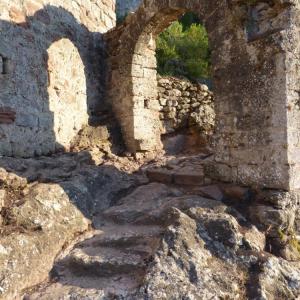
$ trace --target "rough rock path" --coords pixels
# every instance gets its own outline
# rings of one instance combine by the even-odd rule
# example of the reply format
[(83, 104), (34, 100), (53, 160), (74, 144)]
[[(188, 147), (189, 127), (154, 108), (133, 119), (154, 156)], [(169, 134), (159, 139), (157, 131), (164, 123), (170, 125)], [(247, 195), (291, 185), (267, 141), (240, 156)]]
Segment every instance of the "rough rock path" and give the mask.
[[(71, 249), (64, 251), (57, 260), (51, 274), (51, 281), (39, 290), (31, 295), (27, 295), (25, 299), (69, 299), (68, 297), (79, 299), (111, 296), (123, 296), (134, 294), (141, 285), (146, 274), (146, 269), (160, 243), (164, 229), (164, 221), (159, 216), (168, 197), (182, 196), (182, 192), (174, 187), (170, 188), (162, 184), (153, 183), (147, 186), (139, 188), (123, 199), (119, 199), (118, 206), (113, 207), (100, 214), (96, 215), (93, 221), (94, 230), (91, 232)], [(201, 165), (191, 168), (192, 160), (186, 167), (183, 161), (171, 161), (164, 167), (156, 166), (146, 171), (150, 180), (172, 184), (173, 180), (185, 184), (196, 186), (203, 183), (204, 177)]]
[[(299, 264), (293, 264), (273, 256), (265, 251), (266, 240), (264, 235), (235, 209), (223, 203), (224, 191), (204, 176), (201, 161), (196, 156), (169, 161), (162, 166), (154, 166), (146, 170), (150, 183), (143, 185), (116, 201), (115, 205), (94, 216), (93, 223), (94, 229), (82, 237), (80, 241), (64, 251), (57, 259), (51, 273), (49, 282), (27, 293), (24, 299), (28, 300), (101, 299), (214, 299), (297, 299), (300, 295), (300, 277)], [(242, 190), (234, 190), (235, 194), (244, 195)]]
[(27, 299), (70, 299), (67, 297), (74, 297), (71, 299), (99, 299), (99, 297), (106, 297), (118, 295), (125, 295), (133, 291), (138, 288), (145, 274), (145, 269), (147, 261), (153, 253), (153, 249), (157, 246), (161, 229), (157, 226), (138, 226), (124, 225), (113, 223), (106, 223), (93, 232), (93, 236), (79, 243), (65, 256), (59, 258), (52, 272), (54, 283), (29, 297)]

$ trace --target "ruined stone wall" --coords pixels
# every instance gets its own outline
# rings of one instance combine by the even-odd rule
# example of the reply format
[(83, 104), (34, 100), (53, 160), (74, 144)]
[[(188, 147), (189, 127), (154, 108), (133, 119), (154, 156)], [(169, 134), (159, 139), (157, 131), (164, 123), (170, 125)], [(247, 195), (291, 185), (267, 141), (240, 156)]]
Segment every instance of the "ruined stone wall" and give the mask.
[(298, 131), (297, 117), (289, 117), (287, 101), (291, 95), (296, 100), (297, 93), (292, 87), (299, 81), (291, 79), (294, 83), (287, 88), (287, 70), (296, 70), (297, 50), (290, 51), (290, 41), (295, 41), (291, 44), (298, 50), (298, 31), (299, 1), (293, 0), (282, 1), (278, 0), (268, 1), (229, 1), (215, 0), (209, 1), (173, 0), (167, 1), (145, 0), (139, 7), (136, 13), (127, 18), (125, 23), (109, 35), (111, 71), (110, 76), (110, 96), (117, 116), (123, 129), (126, 145), (130, 151), (153, 151), (160, 147), (159, 114), (157, 100), (157, 88), (155, 50), (155, 38), (161, 31), (187, 11), (194, 11), (203, 22), (207, 29), (212, 55), (212, 68), (215, 98), (216, 128), (212, 145), (216, 153), (212, 168), (207, 170), (214, 178), (224, 181), (231, 181), (249, 185), (288, 190), (297, 188), (294, 171), (298, 164), (291, 163), (291, 155), (297, 153), (297, 146), (288, 150), (292, 133), (290, 125)]
[[(299, 191), (300, 185), (300, 2), (295, 2), (295, 3), (291, 10), (291, 15), (292, 19), (290, 25), (289, 31), (286, 32), (285, 39), (285, 50), (287, 54), (285, 63), (286, 67), (287, 101), (286, 108), (287, 106), (288, 129), (289, 127), (288, 136), (288, 154), (289, 164), (291, 167), (290, 172), (291, 186)], [(298, 202), (296, 208), (296, 214), (295, 229), (299, 240), (300, 234), (300, 201), (298, 197)]]
[(291, 185), (295, 188), (300, 189), (300, 2), (295, 0), (295, 3), (291, 9), (291, 20), (289, 30), (285, 33), (284, 38), (285, 43), (284, 44), (283, 49), (286, 53), (285, 66), (286, 81), (287, 97), (287, 101), (286, 105), (287, 109), (288, 131), (288, 156), (290, 168), (290, 175), (292, 179)]
[(215, 122), (214, 101), (213, 94), (206, 85), (203, 84), (193, 83), (185, 79), (181, 79), (173, 77), (158, 77), (158, 93), (160, 108), (160, 118), (162, 122), (162, 134), (167, 134), (172, 133), (177, 130), (193, 127), (198, 131), (206, 135), (210, 135), (213, 133)]
[(103, 104), (105, 67), (102, 34), (115, 26), (115, 0), (84, 1), (78, 0), (71, 1), (53, 0), (0, 0), (0, 155), (19, 156), (29, 157), (35, 155), (47, 154), (62, 149), (68, 149), (77, 132), (88, 122), (92, 114), (100, 109)]

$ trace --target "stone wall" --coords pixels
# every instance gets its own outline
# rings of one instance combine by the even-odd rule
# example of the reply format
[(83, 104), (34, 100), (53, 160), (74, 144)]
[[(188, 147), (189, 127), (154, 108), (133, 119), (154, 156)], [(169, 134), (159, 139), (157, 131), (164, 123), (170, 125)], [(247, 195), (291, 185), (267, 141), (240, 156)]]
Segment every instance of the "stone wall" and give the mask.
[(93, 113), (99, 110), (103, 104), (104, 92), (104, 76), (105, 72), (103, 40), (102, 34), (115, 26), (115, 0), (76, 0), (72, 1), (52, 0), (0, 0), (0, 155), (19, 156), (27, 157), (35, 155), (47, 154), (62, 149), (68, 149), (77, 132), (88, 122)]
[(286, 53), (285, 64), (286, 83), (287, 93), (287, 101), (286, 105), (287, 109), (288, 134), (288, 156), (290, 168), (290, 175), (293, 181), (291, 184), (298, 189), (300, 188), (300, 111), (300, 36), (300, 1), (295, 1), (291, 15), (291, 26), (284, 36), (285, 43), (283, 48)]
[(177, 130), (184, 129), (191, 127), (195, 127), (196, 130), (206, 135), (210, 135), (213, 133), (215, 122), (214, 101), (213, 94), (206, 85), (202, 84), (194, 83), (184, 79), (180, 79), (172, 77), (158, 77), (158, 93), (160, 108), (160, 118), (162, 122), (162, 134), (167, 134), (172, 133)]
[(207, 172), (216, 179), (224, 181), (235, 182), (246, 185), (288, 190), (299, 188), (298, 171), (298, 132), (297, 111), (289, 103), (298, 103), (297, 81), (298, 76), (295, 72), (299, 55), (299, 0), (278, 1), (229, 1), (213, 0), (209, 1), (173, 0), (166, 1), (154, 0), (144, 0), (134, 15), (130, 15), (122, 25), (108, 35), (110, 60), (109, 93), (114, 109), (123, 130), (126, 145), (130, 151), (155, 151), (160, 148), (159, 109), (156, 72), (155, 45), (156, 36), (187, 11), (194, 11), (203, 22), (207, 30), (212, 54), (212, 69), (215, 100), (216, 128), (213, 140), (215, 158)]

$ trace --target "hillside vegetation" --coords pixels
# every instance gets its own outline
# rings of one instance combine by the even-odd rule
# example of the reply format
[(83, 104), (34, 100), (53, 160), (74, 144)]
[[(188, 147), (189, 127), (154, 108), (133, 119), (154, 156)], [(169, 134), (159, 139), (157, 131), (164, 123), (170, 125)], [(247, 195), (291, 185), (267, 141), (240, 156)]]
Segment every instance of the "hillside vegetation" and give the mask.
[(208, 36), (205, 28), (193, 14), (188, 13), (179, 20), (173, 23), (157, 37), (157, 48), (156, 52), (159, 75), (179, 76), (183, 76), (191, 79), (200, 78), (206, 79), (210, 77), (210, 54)]

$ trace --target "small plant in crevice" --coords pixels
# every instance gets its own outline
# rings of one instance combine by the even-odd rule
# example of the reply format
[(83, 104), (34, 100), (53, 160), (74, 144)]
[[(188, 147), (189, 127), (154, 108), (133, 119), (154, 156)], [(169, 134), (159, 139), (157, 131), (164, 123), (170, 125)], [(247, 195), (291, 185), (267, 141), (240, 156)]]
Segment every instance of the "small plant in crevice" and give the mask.
[(281, 241), (287, 245), (289, 245), (292, 249), (296, 250), (299, 254), (300, 256), (300, 240), (298, 239), (296, 234), (294, 230), (292, 230), (292, 229), (285, 232), (283, 230), (279, 229), (278, 232), (279, 237)]

